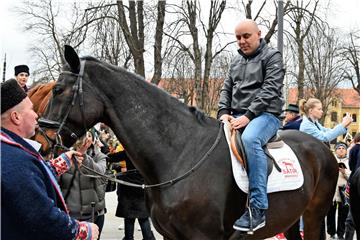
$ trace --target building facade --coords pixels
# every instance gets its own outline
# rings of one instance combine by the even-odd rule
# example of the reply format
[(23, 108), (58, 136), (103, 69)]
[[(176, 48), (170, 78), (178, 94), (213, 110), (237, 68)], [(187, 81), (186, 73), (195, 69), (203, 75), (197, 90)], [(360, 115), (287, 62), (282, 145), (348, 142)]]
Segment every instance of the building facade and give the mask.
[[(343, 117), (347, 112), (351, 114), (353, 121), (348, 129), (348, 133), (353, 137), (356, 133), (360, 131), (360, 97), (358, 93), (353, 89), (347, 89), (339, 88), (335, 90), (333, 96), (330, 101), (327, 111), (323, 114), (325, 114), (324, 126), (328, 128), (332, 128), (337, 124), (341, 123)], [(288, 97), (287, 102), (290, 103), (298, 103), (297, 95), (298, 96), (297, 92), (297, 88), (290, 88), (288, 93)], [(337, 141), (343, 141), (350, 138), (348, 135), (347, 137), (343, 136), (342, 137), (338, 137)]]

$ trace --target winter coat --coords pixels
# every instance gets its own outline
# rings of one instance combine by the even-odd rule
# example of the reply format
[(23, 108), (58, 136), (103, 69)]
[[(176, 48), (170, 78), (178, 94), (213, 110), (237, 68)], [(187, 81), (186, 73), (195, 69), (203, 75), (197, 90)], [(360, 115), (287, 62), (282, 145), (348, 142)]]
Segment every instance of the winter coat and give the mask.
[(219, 119), (223, 114), (245, 114), (250, 120), (260, 115), (264, 112), (271, 113), (278, 117), (282, 112), (282, 107), (284, 103), (282, 96), (282, 92), (284, 73), (282, 58), (281, 54), (278, 50), (268, 47), (262, 38), (259, 47), (253, 55), (247, 57), (240, 49), (238, 55), (232, 61), (228, 75), (225, 79), (220, 94), (218, 116)]
[[(60, 184), (64, 198), (68, 194), (66, 201), (71, 216), (79, 220), (90, 220), (92, 215), (92, 208), (91, 203), (95, 202), (95, 215), (103, 215), (105, 212), (105, 191), (107, 180), (100, 178), (94, 178), (82, 175), (79, 171), (76, 171), (72, 186), (70, 186), (76, 169), (74, 167), (60, 177)], [(106, 170), (106, 155), (99, 151), (95, 151), (91, 156), (87, 154), (82, 164), (102, 174), (104, 174)], [(79, 167), (83, 174), (93, 175), (95, 174), (83, 167)]]
[[(68, 215), (65, 203), (62, 197), (60, 188), (57, 183), (54, 170), (49, 164), (45, 162), (37, 151), (28, 143), (22, 138), (9, 130), (2, 128), (1, 131), (1, 239), (8, 240), (21, 240), (32, 239), (36, 240), (59, 239), (69, 240), (78, 237), (80, 227), (85, 227), (91, 231), (89, 223), (80, 223)], [(70, 160), (65, 157), (55, 158), (56, 163), (60, 163), (60, 169), (67, 170), (70, 165)], [(83, 239), (86, 239), (86, 233)]]
[(339, 171), (339, 173), (336, 190), (334, 196), (333, 201), (342, 202), (342, 199), (340, 195), (339, 187), (344, 189), (342, 190), (344, 190), (348, 180), (351, 173), (349, 166), (349, 162), (348, 158), (336, 158), (339, 164), (340, 163), (344, 163), (346, 167), (345, 172), (345, 174), (344, 174)]
[(313, 136), (314, 137), (323, 142), (329, 142), (341, 135), (346, 133), (347, 129), (341, 124), (339, 124), (333, 128), (332, 129), (323, 127), (318, 121), (312, 122), (308, 117), (304, 116), (303, 115), (303, 120), (300, 126), (299, 130)]
[(299, 130), (302, 120), (303, 119), (299, 116), (296, 117), (296, 118), (286, 123), (282, 128), (282, 130), (286, 130), (291, 129)]
[[(149, 217), (149, 213), (145, 205), (145, 195), (144, 190), (140, 188), (136, 188), (118, 184), (117, 187), (118, 203), (116, 211), (116, 216), (124, 218), (145, 218)], [(125, 181), (134, 183), (139, 184), (143, 184), (144, 180), (140, 173), (136, 169), (128, 157), (127, 156), (122, 160), (126, 161), (127, 172), (118, 176), (118, 179)]]

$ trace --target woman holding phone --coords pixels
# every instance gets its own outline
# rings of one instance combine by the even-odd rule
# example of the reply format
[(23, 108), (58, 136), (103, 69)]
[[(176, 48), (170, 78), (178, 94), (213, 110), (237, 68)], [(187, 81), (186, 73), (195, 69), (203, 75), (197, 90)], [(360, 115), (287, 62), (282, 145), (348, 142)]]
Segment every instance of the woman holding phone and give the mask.
[[(301, 106), (302, 111), (305, 113), (299, 130), (308, 134), (311, 135), (330, 147), (330, 143), (329, 142), (335, 139), (339, 136), (347, 133), (347, 127), (351, 124), (353, 120), (348, 112), (343, 118), (342, 122), (337, 125), (333, 128), (326, 128), (319, 123), (319, 121), (323, 114), (322, 104), (320, 100), (315, 98), (309, 98), (308, 100), (303, 102)], [(334, 225), (330, 222), (327, 223), (331, 225), (330, 232), (328, 226), (328, 232), (332, 239), (337, 239), (335, 235)], [(325, 222), (323, 222), (321, 232), (321, 239), (325, 239)], [(340, 228), (337, 234), (342, 235), (344, 230)], [(341, 170), (339, 167), (339, 171)]]

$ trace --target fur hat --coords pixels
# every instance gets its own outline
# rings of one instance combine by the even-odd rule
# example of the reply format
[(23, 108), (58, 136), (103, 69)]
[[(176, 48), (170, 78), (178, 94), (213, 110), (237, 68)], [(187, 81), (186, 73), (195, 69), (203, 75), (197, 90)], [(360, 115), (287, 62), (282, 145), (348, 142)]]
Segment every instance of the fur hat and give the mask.
[(15, 79), (11, 79), (1, 83), (1, 115), (9, 109), (15, 106), (21, 102), (21, 101), (27, 97), (27, 95), (23, 89), (20, 86)]
[(29, 71), (29, 67), (26, 65), (17, 65), (19, 66), (15, 66), (14, 71), (15, 69), (15, 75), (16, 77), (19, 73), (24, 72), (28, 74), (29, 75), (30, 75)]
[(299, 109), (298, 105), (294, 104), (289, 104), (287, 108), (284, 110), (287, 111), (297, 113), (299, 113)]

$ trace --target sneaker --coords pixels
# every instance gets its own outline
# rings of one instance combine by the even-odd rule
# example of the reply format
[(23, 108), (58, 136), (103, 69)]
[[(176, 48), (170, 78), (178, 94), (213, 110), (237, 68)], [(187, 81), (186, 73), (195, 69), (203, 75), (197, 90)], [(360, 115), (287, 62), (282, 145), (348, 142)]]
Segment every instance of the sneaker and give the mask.
[(304, 231), (300, 231), (300, 235), (302, 240), (304, 239)]
[(250, 227), (250, 218), (249, 207), (242, 216), (237, 220), (236, 221), (233, 226), (234, 229), (240, 231), (248, 232), (248, 234), (252, 234), (252, 231), (255, 231), (265, 226), (265, 210), (263, 209), (251, 208), (252, 218), (252, 230)]
[(283, 233), (279, 233), (281, 234), (277, 234), (275, 237), (276, 240), (286, 240), (286, 239)]

